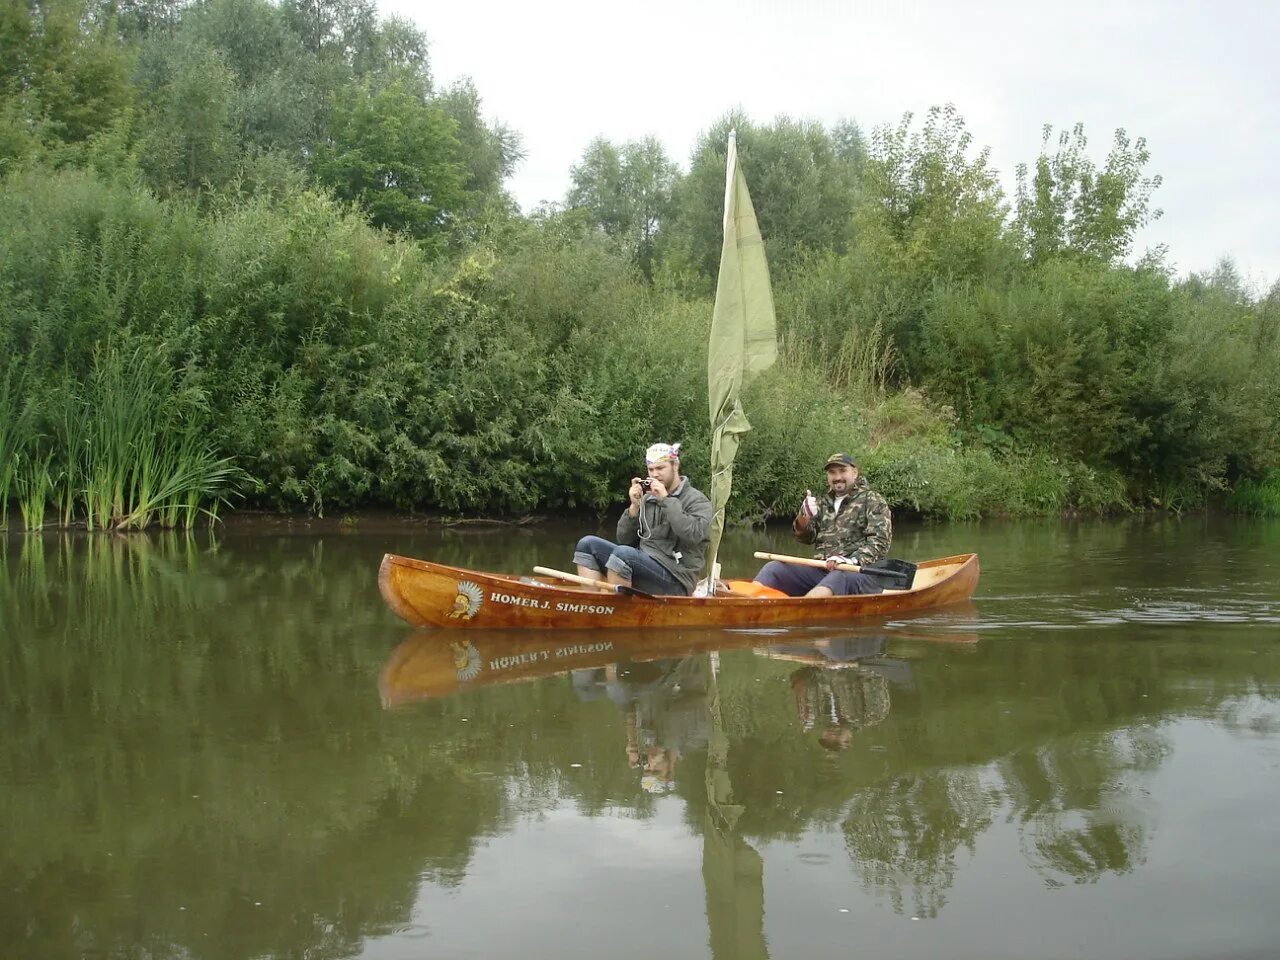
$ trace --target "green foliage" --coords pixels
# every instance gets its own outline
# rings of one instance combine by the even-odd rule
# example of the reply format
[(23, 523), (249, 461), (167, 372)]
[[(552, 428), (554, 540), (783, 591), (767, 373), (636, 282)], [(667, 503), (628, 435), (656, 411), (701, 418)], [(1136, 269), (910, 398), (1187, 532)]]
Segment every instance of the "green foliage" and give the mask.
[(1113, 147), (1101, 172), (1085, 154), (1087, 143), (1082, 124), (1077, 124), (1070, 133), (1061, 131), (1054, 155), (1046, 153), (1053, 127), (1044, 127), (1042, 152), (1036, 163), (1033, 178), (1024, 163), (1018, 166), (1015, 227), (1030, 263), (1038, 264), (1067, 253), (1113, 262), (1129, 254), (1136, 230), (1162, 215), (1162, 211), (1150, 207), (1150, 198), (1161, 182), (1160, 176), (1143, 177), (1143, 169), (1151, 158), (1143, 137), (1131, 142), (1124, 129), (1115, 131)]
[(1168, 360), (1152, 378), (1159, 396), (1168, 400), (1151, 425), (1154, 442), (1144, 458), (1152, 474), (1164, 480), (1183, 478), (1204, 489), (1217, 489), (1238, 476), (1261, 477), (1280, 466), (1275, 414), (1280, 400), (1280, 347), (1271, 331), (1275, 321), (1266, 302), (1256, 303), (1245, 293), (1231, 264), (1225, 261), (1209, 278), (1193, 276), (1177, 290)]
[(1171, 326), (1171, 298), (1162, 277), (1149, 272), (1115, 270), (1062, 263), (1047, 267), (1003, 289), (965, 285), (939, 288), (922, 322), (920, 355), (929, 391), (954, 406), (966, 423), (995, 427), (1023, 447), (1044, 446), (1088, 463), (1127, 465), (1140, 456), (1149, 440), (1152, 394), (1149, 384), (1165, 353)]
[(66, 368), (78, 375), (89, 371), (95, 346), (115, 330), (128, 327), (139, 333), (161, 334), (192, 320), (193, 274), (200, 258), (196, 214), (183, 202), (160, 202), (136, 186), (106, 181), (87, 172), (34, 169), (0, 182), (0, 291), (0, 342), (29, 359), (29, 369), (42, 375)]
[(1042, 453), (997, 456), (983, 447), (943, 447), (917, 439), (882, 444), (864, 459), (864, 468), (891, 503), (925, 517), (937, 519), (976, 519), (983, 516), (1027, 516), (1069, 513), (1110, 513), (1125, 509), (1128, 496), (1123, 478), (1117, 471), (1103, 471)]
[(159, 35), (148, 45), (151, 58), (164, 57), (176, 45), (200, 46), (216, 50), (235, 80), (225, 111), (246, 160), (265, 152), (276, 152), (302, 168), (322, 127), (327, 83), (335, 83), (319, 67), (314, 56), (309, 55), (280, 8), (265, 0), (212, 0), (187, 12), (175, 36)]
[(880, 397), (896, 378), (898, 354), (881, 318), (885, 310), (884, 288), (877, 282), (880, 278), (870, 270), (859, 269), (859, 256), (827, 254), (805, 260), (775, 285), (775, 300), (779, 321), (779, 331), (787, 353), (799, 364), (825, 371), (829, 383), (866, 401)]
[(15, 363), (6, 363), (0, 382), (0, 529), (7, 529), (10, 494), (18, 480), (25, 453), (32, 444), (34, 433), (31, 422), (31, 407), (25, 400), (24, 373), (21, 366)]
[[(0, 7), (0, 412), (0, 501), (39, 526), (52, 508), (62, 523), (187, 522), (250, 474), (260, 503), (317, 510), (373, 504), (487, 514), (611, 506), (652, 439), (684, 440), (688, 473), (705, 485), (705, 345), (721, 239), (726, 135), (734, 129), (773, 269), (784, 362), (754, 389), (730, 513), (751, 519), (787, 512), (831, 448), (855, 446), (898, 508), (930, 516), (1120, 509), (1125, 502), (1186, 510), (1230, 489), (1245, 497), (1280, 467), (1275, 411), (1280, 404), (1280, 285), (1259, 299), (1229, 265), (1174, 283), (1156, 254), (1127, 267), (1135, 231), (1156, 216), (1146, 143), (1118, 130), (1106, 161), (1095, 166), (1078, 125), (1021, 171), (1013, 218), (989, 159), (950, 105), (864, 136), (856, 125), (724, 115), (699, 140), (683, 177), (657, 140), (587, 146), (563, 209), (521, 218), (502, 186), (521, 154), (518, 134), (483, 120), (479, 91), (467, 80), (439, 91), (428, 69), (426, 36), (407, 22), (380, 18), (371, 0), (136, 0), (104, 6), (75, 0), (36, 0)], [(108, 468), (70, 452), (92, 444), (117, 450)]]
[(1258, 480), (1246, 478), (1240, 481), (1231, 492), (1229, 503), (1232, 508), (1241, 513), (1263, 516), (1280, 516), (1280, 473), (1275, 473)]
[(227, 459), (218, 457), (207, 438), (202, 396), (197, 390), (175, 391), (172, 374), (161, 360), (140, 350), (109, 348), (97, 354), (88, 380), (63, 400), (67, 405), (59, 417), (65, 432), (59, 433), (54, 455), (66, 468), (68, 495), (74, 495), (82, 483), (84, 514), (89, 529), (142, 529), (157, 521), (166, 527), (181, 526), (190, 529), (203, 505), (226, 502), (244, 476)]
[(1007, 208), (995, 171), (989, 165), (989, 150), (981, 149), (971, 158), (972, 137), (954, 105), (930, 109), (920, 130), (914, 132), (910, 113), (895, 127), (879, 127), (872, 135), (863, 183), (863, 202), (857, 207), (858, 242), (865, 247), (874, 247), (900, 270), (928, 282), (985, 277), (1002, 269), (1007, 253), (1002, 239)]
[(481, 97), (470, 79), (462, 79), (434, 99), (454, 124), (454, 131), (467, 179), (464, 188), (472, 199), (473, 210), (468, 211), (474, 216), (478, 214), (474, 206), (485, 198), (497, 197), (501, 194), (503, 181), (512, 173), (516, 165), (524, 156), (519, 133), (502, 124), (486, 125), (481, 112)]
[(218, 456), (208, 438), (205, 399), (196, 388), (179, 386), (164, 360), (139, 348), (109, 347), (96, 351), (91, 368), (83, 382), (66, 376), (38, 383), (11, 380), (12, 370), (6, 375), (0, 405), (17, 409), (17, 415), (0, 437), (5, 466), (0, 478), (0, 494), (6, 503), (12, 479), (25, 529), (32, 532), (44, 526), (47, 507), (55, 507), (62, 527), (82, 520), (89, 530), (124, 530), (145, 528), (153, 523), (191, 528), (201, 513), (209, 514), (227, 501), (246, 478), (224, 458)]
[(883, 127), (873, 131), (853, 218), (854, 244), (846, 256), (823, 263), (823, 272), (834, 280), (829, 285), (861, 328), (868, 331), (876, 321), (892, 339), (900, 362), (899, 375), (919, 382), (929, 370), (928, 361), (921, 356), (920, 327), (939, 285), (997, 283), (1016, 266), (1016, 252), (1005, 233), (1006, 204), (986, 149), (972, 155), (972, 137), (954, 106), (930, 109), (920, 130), (914, 130), (910, 113), (895, 127)]
[(111, 23), (98, 17), (99, 6), (86, 0), (15, 0), (0, 7), (0, 102), (5, 108), (3, 121), (7, 127), (16, 117), (48, 147), (55, 150), (61, 144), (78, 144), (110, 125), (131, 100), (129, 53), (119, 44)]
[(53, 454), (45, 452), (20, 463), (15, 477), (20, 511), (25, 532), (34, 532), (43, 529), (47, 505), (52, 500), (54, 492), (54, 477), (52, 471)]
[(667, 274), (700, 293), (714, 290), (723, 233), (723, 202), (728, 133), (736, 132), (738, 156), (748, 179), (762, 235), (766, 238), (769, 260), (775, 276), (784, 275), (804, 254), (830, 250), (841, 253), (849, 244), (858, 179), (864, 160), (864, 144), (856, 126), (845, 122), (828, 131), (819, 123), (782, 117), (767, 125), (758, 125), (736, 110), (719, 119), (696, 142), (688, 173), (675, 187), (672, 225), (658, 244)]
[(235, 147), (230, 108), (235, 89), (235, 76), (216, 49), (199, 42), (181, 44), (169, 43), (155, 51), (164, 59), (152, 67), (157, 85), (150, 97), (151, 108), (142, 124), (140, 162), (155, 186), (161, 190), (172, 187), (194, 189), (203, 185), (218, 186), (230, 178)]
[(571, 186), (564, 202), (568, 209), (584, 209), (602, 232), (617, 241), (648, 278), (652, 276), (656, 238), (660, 228), (670, 216), (678, 170), (655, 137), (650, 136), (640, 141), (628, 142), (620, 148), (600, 137), (589, 145), (580, 162), (571, 169)]
[(337, 198), (358, 202), (375, 225), (406, 233), (420, 240), (439, 234), (465, 205), (466, 174), (454, 132), (455, 124), (440, 106), (423, 100), (415, 84), (398, 79), (380, 87), (368, 79), (342, 89), (331, 106), (326, 140), (318, 147), (311, 167), (319, 183), (332, 189)]

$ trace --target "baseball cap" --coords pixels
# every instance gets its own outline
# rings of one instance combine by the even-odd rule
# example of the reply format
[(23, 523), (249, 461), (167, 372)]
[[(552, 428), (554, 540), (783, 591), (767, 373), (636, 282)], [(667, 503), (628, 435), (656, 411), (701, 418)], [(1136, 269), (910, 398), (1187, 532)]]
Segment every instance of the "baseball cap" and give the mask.
[(843, 465), (853, 467), (857, 467), (857, 463), (852, 456), (846, 453), (835, 453), (828, 457), (827, 461), (824, 465), (824, 469), (833, 465)]

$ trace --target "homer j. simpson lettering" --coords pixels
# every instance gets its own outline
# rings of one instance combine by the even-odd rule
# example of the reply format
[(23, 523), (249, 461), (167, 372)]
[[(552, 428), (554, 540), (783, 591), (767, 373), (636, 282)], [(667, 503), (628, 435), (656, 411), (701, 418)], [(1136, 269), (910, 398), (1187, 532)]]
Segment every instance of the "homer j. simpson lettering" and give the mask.
[(488, 600), (494, 603), (560, 612), (602, 615), (612, 615), (615, 608), (607, 605), (564, 601), (555, 601), (531, 597), (524, 597), (494, 591), (489, 593)]

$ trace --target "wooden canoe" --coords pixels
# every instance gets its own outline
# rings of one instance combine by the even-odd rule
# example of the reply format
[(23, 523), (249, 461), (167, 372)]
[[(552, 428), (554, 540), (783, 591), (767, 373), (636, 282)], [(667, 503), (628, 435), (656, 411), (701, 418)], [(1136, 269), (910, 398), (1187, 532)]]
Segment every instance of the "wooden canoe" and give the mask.
[(648, 597), (610, 593), (588, 587), (571, 586), (549, 579), (478, 572), (387, 553), (379, 570), (379, 587), (385, 601), (396, 614), (413, 626), (495, 629), (599, 630), (621, 628), (748, 628), (848, 622), (870, 617), (889, 617), (964, 601), (972, 596), (980, 575), (977, 554), (967, 554), (920, 562), (912, 590), (827, 598), (698, 598), (678, 596)]

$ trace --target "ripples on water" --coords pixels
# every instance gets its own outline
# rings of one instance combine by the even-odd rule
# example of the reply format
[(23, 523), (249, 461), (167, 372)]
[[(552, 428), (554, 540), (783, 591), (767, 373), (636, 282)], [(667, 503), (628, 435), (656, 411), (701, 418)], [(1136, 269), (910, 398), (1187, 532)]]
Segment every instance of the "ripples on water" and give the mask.
[(1147, 623), (1164, 625), (1206, 623), (1280, 624), (1280, 600), (1276, 599), (1277, 587), (1273, 584), (1231, 582), (1218, 589), (1180, 587), (1095, 589), (1067, 596), (1055, 593), (1017, 594), (983, 593), (981, 597), (981, 622), (974, 629), (995, 630), (1016, 627), (1043, 629), (1066, 629), (1128, 623)]

